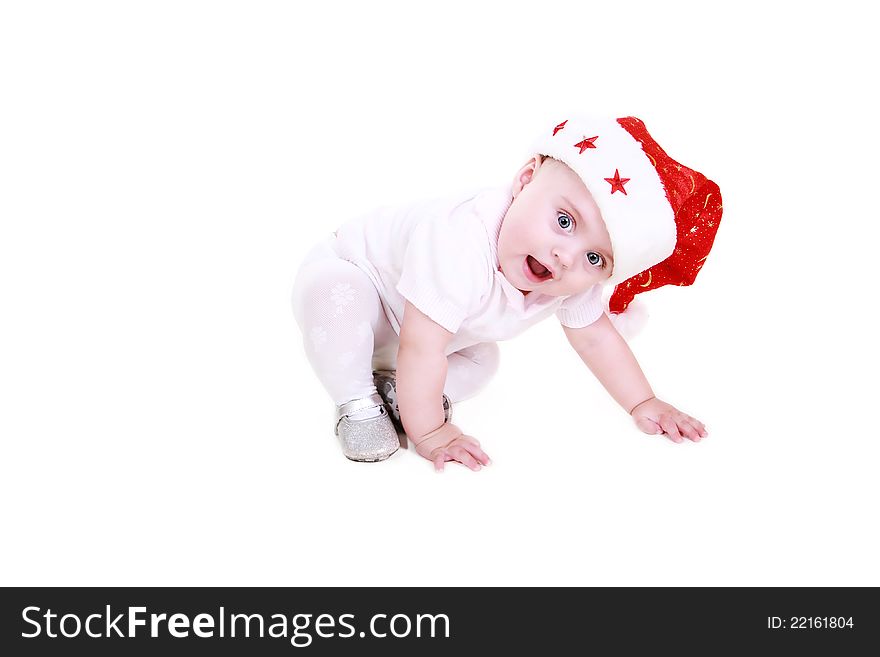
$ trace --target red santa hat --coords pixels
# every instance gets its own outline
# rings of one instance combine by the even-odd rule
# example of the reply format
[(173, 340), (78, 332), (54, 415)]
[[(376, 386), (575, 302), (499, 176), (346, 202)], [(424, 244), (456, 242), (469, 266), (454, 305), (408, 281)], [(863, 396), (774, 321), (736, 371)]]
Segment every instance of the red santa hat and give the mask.
[(722, 214), (722, 201), (719, 186), (702, 174), (675, 161), (655, 142), (640, 119), (633, 117), (614, 119), (579, 118), (571, 117), (556, 125), (538, 138), (530, 151), (562, 161), (577, 173), (590, 191), (600, 210), (611, 240), (614, 266), (607, 283), (616, 286), (609, 300), (609, 311), (613, 314), (623, 313), (638, 294), (669, 284), (685, 286), (693, 283), (711, 249)]

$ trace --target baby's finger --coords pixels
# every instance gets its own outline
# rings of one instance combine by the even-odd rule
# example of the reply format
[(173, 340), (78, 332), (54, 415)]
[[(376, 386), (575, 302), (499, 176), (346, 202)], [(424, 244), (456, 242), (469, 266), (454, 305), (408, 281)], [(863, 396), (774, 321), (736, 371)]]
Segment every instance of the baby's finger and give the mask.
[(659, 417), (660, 426), (673, 442), (680, 443), (684, 441), (679, 432), (676, 424), (670, 416), (664, 414)]
[(473, 457), (461, 444), (447, 447), (447, 451), (451, 456), (464, 465), (474, 471), (478, 471), (482, 468), (480, 465)]
[(700, 432), (691, 423), (688, 419), (678, 419), (677, 424), (679, 429), (682, 434), (693, 442), (698, 442), (701, 438)]
[(489, 455), (484, 452), (479, 442), (470, 436), (462, 436), (456, 439), (454, 444), (459, 445), (463, 447), (474, 456), (474, 458), (484, 465), (489, 465), (491, 462)]
[(468, 435), (465, 433), (456, 438), (456, 442), (465, 442), (470, 443), (479, 447), (480, 445), (480, 441), (473, 437)]
[(701, 437), (706, 437), (708, 434), (704, 424), (695, 418), (688, 416), (688, 422), (697, 429)]
[(436, 472), (443, 472), (446, 459), (446, 454), (445, 450), (441, 449), (437, 449), (432, 455), (433, 464)]
[(488, 455), (477, 445), (462, 441), (461, 446), (477, 459), (482, 465), (489, 465), (491, 461)]

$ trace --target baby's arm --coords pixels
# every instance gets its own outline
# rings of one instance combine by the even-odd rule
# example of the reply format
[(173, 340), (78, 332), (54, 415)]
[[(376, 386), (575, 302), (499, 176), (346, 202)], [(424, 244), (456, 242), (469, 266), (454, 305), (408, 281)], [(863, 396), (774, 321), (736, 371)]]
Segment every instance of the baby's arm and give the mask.
[(402, 422), (408, 436), (416, 437), (425, 435), (444, 424), (444, 413), (442, 405), (442, 397), (447, 371), (446, 347), (453, 337), (451, 333), (429, 318), (407, 301), (400, 333), (400, 342), (397, 361), (397, 388), (398, 404)]
[(607, 315), (603, 314), (597, 321), (583, 328), (575, 329), (562, 326), (570, 343), (583, 361), (611, 395), (634, 419), (641, 430), (648, 434), (666, 433), (674, 442), (682, 442), (682, 435), (694, 441), (706, 436), (705, 428), (701, 422), (679, 411), (671, 405), (656, 398), (634, 355), (626, 342), (615, 329)]
[(434, 434), (418, 452), (423, 456), (434, 462), (437, 469), (442, 471), (445, 460), (457, 460), (473, 470), (480, 470), (480, 463), (487, 464), (489, 460), (473, 438), (464, 435), (452, 424), (444, 426), (444, 415), (442, 397), (447, 371), (447, 360), (445, 349), (453, 337), (451, 333), (429, 318), (407, 301), (400, 333), (400, 343), (397, 360), (397, 400), (402, 423), (407, 434), (416, 445), (429, 434)]

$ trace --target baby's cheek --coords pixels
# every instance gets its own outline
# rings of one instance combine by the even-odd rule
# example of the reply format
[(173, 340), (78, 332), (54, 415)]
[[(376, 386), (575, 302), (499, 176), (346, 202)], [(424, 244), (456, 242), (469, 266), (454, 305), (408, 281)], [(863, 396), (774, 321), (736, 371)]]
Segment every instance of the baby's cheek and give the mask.
[(566, 281), (566, 290), (560, 294), (568, 296), (579, 294), (585, 292), (591, 288), (599, 281), (593, 277), (583, 275), (576, 280)]
[(544, 291), (544, 293), (550, 296), (568, 296), (572, 293), (569, 291), (571, 287), (567, 282), (555, 281), (546, 284)]

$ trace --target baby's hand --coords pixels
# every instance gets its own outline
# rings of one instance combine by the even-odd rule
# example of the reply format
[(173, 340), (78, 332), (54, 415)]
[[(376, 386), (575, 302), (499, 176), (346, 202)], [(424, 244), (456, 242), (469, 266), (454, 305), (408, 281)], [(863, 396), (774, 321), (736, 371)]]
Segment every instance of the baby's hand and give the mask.
[(683, 440), (682, 435), (695, 442), (708, 435), (703, 423), (655, 397), (638, 404), (631, 412), (632, 416), (640, 430), (648, 434), (657, 434), (664, 433), (673, 441), (680, 444)]
[(418, 454), (433, 462), (436, 471), (443, 472), (445, 461), (457, 461), (474, 471), (479, 471), (482, 465), (489, 465), (490, 459), (480, 447), (479, 442), (471, 436), (465, 435), (457, 426), (450, 423), (446, 423), (438, 429), (413, 441)]

